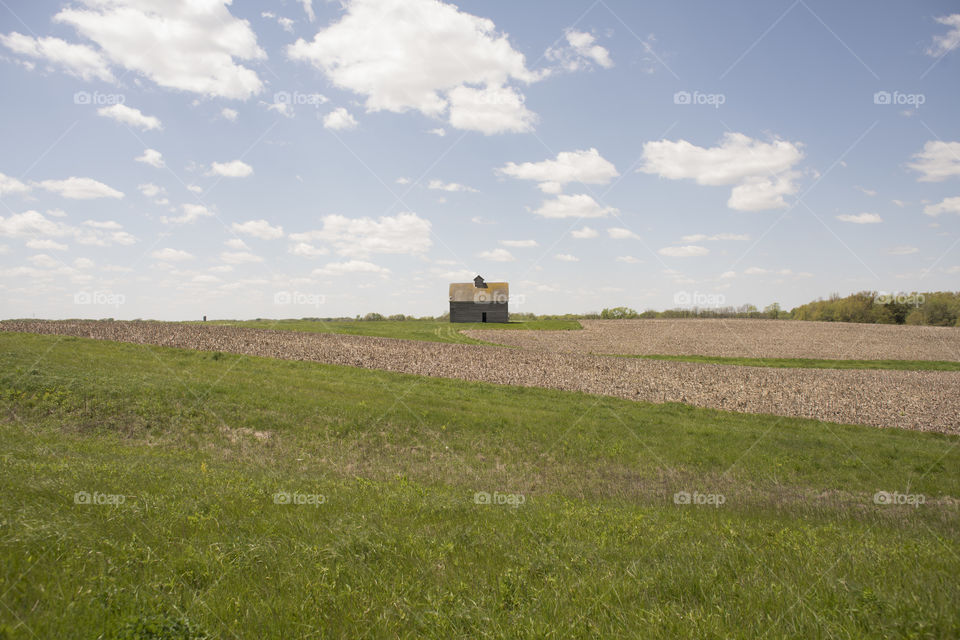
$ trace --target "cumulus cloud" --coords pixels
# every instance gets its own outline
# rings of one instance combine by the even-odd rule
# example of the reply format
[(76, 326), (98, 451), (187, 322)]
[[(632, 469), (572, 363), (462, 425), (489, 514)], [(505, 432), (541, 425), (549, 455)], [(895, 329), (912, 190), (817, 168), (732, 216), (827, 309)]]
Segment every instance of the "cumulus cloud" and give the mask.
[(515, 260), (514, 256), (508, 251), (504, 249), (498, 248), (492, 250), (484, 251), (477, 254), (480, 258), (492, 261), (501, 262), (507, 262)]
[(508, 247), (517, 248), (530, 248), (539, 246), (537, 240), (502, 240), (501, 244)]
[(238, 119), (238, 111), (230, 108), (225, 107), (221, 111), (221, 116), (225, 119), (231, 122), (236, 122)]
[(219, 256), (220, 260), (228, 264), (233, 264), (256, 263), (263, 262), (263, 258), (248, 252), (221, 252)]
[(936, 204), (927, 205), (924, 209), (924, 213), (933, 217), (946, 213), (954, 213), (960, 215), (960, 196), (949, 197)]
[(617, 256), (616, 261), (625, 263), (630, 264), (637, 264), (643, 261), (633, 256)]
[(614, 66), (608, 50), (602, 46), (596, 44), (596, 39), (591, 33), (579, 31), (574, 29), (568, 29), (565, 33), (566, 46), (550, 47), (543, 56), (548, 60), (558, 62), (562, 69), (569, 71), (576, 71), (595, 65), (608, 69)]
[(558, 261), (571, 262), (579, 262), (579, 258), (570, 254), (557, 254), (553, 257)]
[(228, 9), (229, 2), (212, 0), (200, 3), (189, 0), (174, 0), (162, 3), (149, 3), (138, 0), (81, 0), (80, 4), (68, 6), (53, 17), (55, 21), (73, 26), (79, 34), (97, 44), (103, 56), (118, 66), (140, 73), (160, 86), (216, 97), (245, 99), (260, 92), (263, 84), (256, 73), (235, 60), (264, 60), (267, 54), (258, 46), (255, 34), (247, 21), (235, 18)]
[(213, 162), (207, 175), (218, 175), (224, 177), (230, 177), (234, 178), (247, 177), (253, 173), (253, 168), (246, 163), (238, 159), (226, 163)]
[(588, 239), (597, 237), (599, 235), (597, 231), (589, 227), (583, 227), (580, 229), (578, 229), (571, 232), (572, 237), (578, 239)]
[(424, 252), (432, 246), (430, 221), (422, 218), (411, 212), (405, 212), (392, 217), (384, 216), (376, 220), (369, 218), (350, 218), (340, 215), (329, 215), (322, 218), (322, 229), (290, 234), (290, 241), (311, 244), (317, 242), (329, 244), (338, 255), (356, 258), (363, 258), (375, 253), (416, 255)]
[(446, 183), (441, 180), (435, 180), (430, 181), (428, 184), (428, 189), (435, 190), (440, 190), (450, 192), (478, 192), (478, 190), (472, 187), (453, 182)]
[(681, 241), (691, 243), (707, 241), (748, 241), (751, 236), (744, 234), (720, 233), (712, 235), (702, 234), (694, 234), (682, 236)]
[(73, 199), (85, 199), (108, 198), (120, 199), (124, 197), (123, 193), (91, 178), (70, 177), (64, 180), (45, 180), (34, 184), (46, 190), (57, 193), (63, 197)]
[(887, 252), (892, 255), (907, 255), (914, 254), (919, 252), (919, 248), (914, 246), (906, 245), (902, 245), (891, 248)]
[(144, 150), (144, 153), (140, 156), (135, 158), (135, 161), (144, 163), (152, 166), (156, 168), (162, 168), (166, 166), (161, 153), (154, 149), (149, 148)]
[(334, 263), (329, 263), (323, 267), (313, 270), (312, 274), (316, 276), (339, 276), (349, 274), (371, 274), (385, 276), (389, 274), (390, 270), (369, 262), (357, 260), (351, 260), (346, 262)]
[(282, 226), (271, 226), (268, 221), (261, 219), (248, 221), (243, 223), (233, 223), (232, 228), (235, 232), (263, 239), (278, 239), (283, 237), (284, 234)]
[(846, 222), (856, 224), (877, 224), (882, 222), (882, 217), (877, 214), (864, 212), (859, 214), (843, 214), (835, 216), (837, 219)]
[(626, 228), (613, 227), (607, 229), (609, 237), (613, 239), (640, 239), (640, 236)]
[(314, 257), (328, 254), (329, 252), (325, 247), (317, 247), (309, 243), (303, 242), (298, 242), (289, 247), (288, 252), (294, 255), (309, 257)]
[(166, 262), (179, 262), (193, 259), (195, 257), (188, 252), (167, 247), (159, 250), (154, 251), (151, 253), (151, 257)]
[(0, 43), (15, 53), (29, 58), (46, 61), (55, 67), (59, 67), (71, 75), (86, 80), (98, 79), (103, 81), (112, 82), (116, 79), (109, 68), (108, 62), (94, 49), (85, 45), (72, 44), (58, 38), (49, 37), (35, 38), (15, 32), (0, 35)]
[(677, 246), (665, 247), (658, 250), (658, 254), (670, 257), (693, 257), (707, 255), (710, 251), (705, 247), (694, 245), (685, 245), (683, 246)]
[(638, 171), (670, 179), (693, 179), (700, 185), (721, 186), (733, 186), (727, 205), (734, 210), (757, 211), (787, 207), (784, 196), (794, 194), (798, 189), (795, 181), (800, 175), (793, 167), (804, 157), (800, 145), (779, 139), (768, 143), (755, 140), (741, 133), (726, 133), (718, 146), (706, 148), (694, 145), (684, 140), (675, 141), (663, 140), (644, 143), (643, 156), (644, 164)]
[(29, 186), (16, 178), (0, 173), (0, 197), (15, 193), (25, 193), (31, 190)]
[(323, 124), (325, 128), (333, 130), (347, 130), (355, 128), (358, 124), (357, 120), (342, 106), (324, 115)]
[(938, 182), (953, 177), (960, 177), (960, 142), (928, 141), (921, 152), (913, 155), (914, 162), (907, 165), (911, 168), (923, 174), (917, 180), (923, 182)]
[(40, 250), (54, 250), (61, 251), (69, 249), (67, 244), (60, 243), (48, 238), (34, 238), (29, 240), (25, 243), (28, 248)]
[(526, 162), (519, 164), (510, 162), (495, 171), (499, 174), (519, 179), (535, 181), (539, 183), (539, 187), (544, 193), (556, 194), (560, 193), (564, 185), (571, 182), (578, 182), (586, 184), (606, 184), (619, 175), (614, 165), (602, 157), (594, 147), (589, 149), (558, 153), (555, 159), (538, 162)]
[(157, 117), (144, 115), (139, 109), (129, 107), (124, 104), (116, 104), (107, 107), (103, 107), (97, 110), (98, 115), (110, 118), (124, 124), (138, 128), (142, 130), (162, 129), (161, 121)]
[(940, 57), (954, 49), (960, 44), (960, 13), (936, 18), (937, 23), (951, 27), (946, 34), (939, 34), (934, 36), (932, 45), (927, 49), (926, 53), (931, 56), (936, 57)]
[(233, 249), (240, 250), (245, 250), (249, 249), (249, 248), (245, 241), (239, 238), (230, 238), (224, 242), (225, 245)]
[(120, 225), (112, 226), (108, 229), (98, 228), (88, 225), (79, 227), (48, 219), (39, 212), (31, 210), (22, 213), (0, 218), (0, 237), (23, 238), (30, 240), (40, 240), (52, 238), (72, 238), (80, 244), (97, 246), (130, 245), (136, 243), (136, 238), (127, 232), (120, 230)]
[(568, 195), (560, 194), (555, 199), (544, 201), (540, 208), (532, 211), (537, 215), (547, 218), (599, 218), (618, 213), (618, 209), (611, 207), (603, 207), (587, 194)]
[(522, 96), (506, 84), (510, 79), (529, 83), (539, 77), (527, 69), (524, 56), (512, 47), (506, 35), (499, 34), (493, 22), (461, 11), (456, 6), (435, 0), (348, 0), (343, 18), (315, 34), (313, 41), (299, 39), (286, 49), (290, 59), (309, 62), (321, 70), (333, 84), (364, 96), (367, 110), (402, 112), (413, 109), (433, 117), (441, 117), (450, 110), (450, 123), (455, 127), (491, 133), (529, 129), (533, 116), (523, 105)]
[(152, 183), (147, 183), (138, 185), (138, 189), (145, 197), (152, 198), (165, 193), (165, 190), (161, 187)]
[(162, 216), (160, 221), (166, 224), (190, 224), (203, 217), (209, 217), (215, 215), (204, 206), (191, 203), (182, 205), (183, 215), (175, 217)]

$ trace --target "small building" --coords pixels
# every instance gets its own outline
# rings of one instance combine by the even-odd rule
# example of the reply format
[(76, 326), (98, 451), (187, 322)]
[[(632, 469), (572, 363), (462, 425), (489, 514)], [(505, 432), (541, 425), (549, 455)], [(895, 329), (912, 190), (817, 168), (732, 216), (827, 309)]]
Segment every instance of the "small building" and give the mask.
[(509, 294), (509, 285), (505, 282), (486, 282), (479, 274), (472, 283), (451, 283), (449, 287), (450, 317), (450, 322), (464, 322), (505, 323), (509, 322), (508, 304)]

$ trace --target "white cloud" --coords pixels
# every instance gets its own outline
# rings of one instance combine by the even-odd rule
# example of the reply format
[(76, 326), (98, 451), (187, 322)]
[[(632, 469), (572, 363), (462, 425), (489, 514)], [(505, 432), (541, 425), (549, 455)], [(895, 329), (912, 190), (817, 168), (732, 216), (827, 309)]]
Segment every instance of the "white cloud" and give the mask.
[(492, 21), (460, 11), (453, 5), (435, 0), (351, 0), (345, 4), (346, 12), (340, 20), (319, 31), (312, 41), (298, 40), (286, 49), (291, 59), (309, 62), (324, 72), (333, 84), (365, 96), (367, 111), (387, 110), (399, 113), (413, 108), (431, 117), (441, 117), (451, 106), (451, 123), (454, 127), (478, 130), (488, 133), (506, 130), (527, 130), (533, 116), (523, 105), (522, 97), (506, 84), (511, 78), (527, 83), (539, 77), (526, 69), (524, 56), (513, 48), (505, 35), (498, 34)]
[(210, 96), (245, 99), (260, 92), (263, 84), (255, 72), (234, 61), (266, 59), (266, 54), (257, 44), (256, 36), (247, 21), (235, 18), (227, 8), (228, 2), (212, 0), (200, 3), (189, 0), (175, 0), (163, 3), (152, 3), (139, 0), (81, 0), (83, 7), (69, 6), (54, 16), (55, 21), (72, 25), (80, 34), (96, 43), (102, 50), (102, 54), (115, 64), (142, 74), (161, 86)]
[(749, 267), (743, 272), (747, 275), (763, 275), (771, 272), (766, 269), (758, 267)]
[(905, 245), (902, 245), (891, 248), (888, 252), (889, 254), (894, 255), (907, 255), (914, 254), (919, 252), (919, 248), (913, 246)]
[(312, 22), (315, 20), (315, 15), (314, 10), (312, 6), (312, 0), (298, 0), (302, 6), (307, 16), (309, 21)]
[(94, 261), (87, 258), (76, 258), (73, 263), (74, 267), (78, 269), (86, 269), (91, 268), (95, 265)]
[(281, 115), (288, 118), (293, 118), (295, 114), (291, 104), (288, 102), (279, 102), (269, 103), (261, 101), (260, 105), (265, 105), (268, 111), (275, 111)]
[(35, 59), (45, 60), (56, 66), (63, 67), (67, 73), (86, 80), (97, 79), (112, 83), (116, 79), (110, 70), (107, 61), (94, 49), (85, 45), (72, 44), (58, 38), (49, 37), (35, 38), (15, 32), (4, 35), (0, 33), (0, 44), (20, 55)]
[(243, 239), (237, 238), (230, 238), (224, 242), (225, 245), (233, 249), (240, 250), (246, 250), (250, 248)]
[(105, 184), (90, 178), (70, 177), (64, 180), (45, 180), (35, 184), (46, 190), (57, 193), (63, 197), (73, 199), (84, 199), (109, 198), (120, 199), (124, 197), (123, 193), (110, 187)]
[(537, 240), (502, 240), (501, 244), (508, 247), (517, 248), (530, 248), (539, 246)]
[(98, 229), (113, 230), (117, 230), (122, 229), (122, 225), (115, 221), (101, 221), (87, 220), (82, 223), (85, 226)]
[(767, 143), (752, 139), (742, 133), (726, 133), (718, 146), (707, 148), (696, 146), (684, 140), (674, 141), (663, 140), (644, 143), (644, 164), (638, 171), (670, 179), (693, 179), (700, 185), (721, 186), (734, 185), (727, 205), (735, 210), (755, 211), (787, 207), (783, 197), (796, 193), (798, 188), (795, 182), (800, 173), (792, 169), (804, 157), (798, 144), (780, 140)]
[(207, 175), (216, 175), (235, 178), (246, 177), (253, 173), (253, 167), (238, 159), (233, 161), (223, 163), (215, 162), (211, 163), (211, 168)]
[(578, 239), (588, 239), (597, 237), (599, 235), (597, 231), (589, 227), (582, 227), (581, 229), (575, 230), (571, 232), (572, 237)]
[(0, 173), (0, 197), (14, 193), (25, 193), (31, 190), (29, 186), (16, 178)]
[(587, 194), (568, 195), (560, 194), (555, 199), (544, 201), (540, 208), (533, 211), (536, 215), (548, 218), (596, 218), (605, 217), (612, 213), (617, 214), (618, 210), (612, 207), (603, 207)]
[(949, 31), (945, 34), (934, 36), (932, 45), (927, 49), (926, 53), (931, 56), (936, 57), (942, 56), (954, 49), (960, 44), (960, 14), (953, 14), (948, 16), (939, 17), (935, 18), (938, 23), (951, 27)]
[(406, 185), (410, 183), (410, 181), (408, 178), (404, 177), (400, 177), (395, 180), (395, 184)]
[(152, 166), (156, 168), (161, 168), (165, 167), (165, 163), (160, 152), (154, 149), (147, 148), (141, 156), (135, 158), (135, 161), (144, 163)]
[(167, 247), (163, 249), (154, 251), (150, 254), (153, 258), (167, 262), (179, 262), (193, 259), (195, 257), (188, 252)]
[(221, 116), (225, 119), (231, 122), (236, 122), (238, 118), (238, 111), (230, 108), (225, 107), (221, 111)]
[(960, 215), (960, 196), (944, 198), (940, 203), (927, 205), (924, 209), (924, 214), (932, 216), (937, 216), (944, 213), (954, 213)]
[(319, 248), (309, 243), (304, 242), (300, 242), (290, 246), (288, 252), (292, 254), (307, 257), (314, 257), (328, 254), (329, 252), (326, 248), (320, 247)]
[(263, 261), (263, 258), (248, 252), (244, 252), (221, 252), (219, 256), (220, 260), (228, 264), (258, 263)]
[(914, 155), (915, 162), (908, 164), (909, 167), (923, 174), (917, 181), (924, 182), (939, 182), (951, 177), (960, 177), (960, 142), (927, 141), (922, 151)]
[(358, 124), (356, 119), (342, 106), (324, 115), (323, 124), (325, 128), (333, 130), (347, 130), (355, 128)]
[(609, 237), (613, 239), (639, 239), (641, 237), (628, 229), (616, 227), (606, 229), (607, 230)]
[(38, 267), (48, 269), (53, 269), (62, 266), (62, 263), (48, 255), (44, 254), (37, 254), (27, 259), (32, 264)]
[(876, 196), (878, 192), (876, 190), (870, 189), (857, 185), (853, 188), (870, 197)]
[(34, 238), (27, 241), (26, 245), (28, 248), (40, 250), (53, 250), (62, 251), (68, 249), (68, 245), (57, 242), (51, 239), (39, 238)]
[(519, 164), (510, 162), (495, 171), (500, 174), (519, 179), (536, 181), (543, 192), (553, 194), (560, 193), (564, 185), (570, 182), (580, 182), (586, 184), (606, 184), (619, 175), (614, 165), (602, 157), (594, 147), (587, 150), (580, 150), (568, 152), (559, 152), (556, 159), (537, 162), (527, 162)]
[(0, 237), (24, 237), (32, 240), (45, 238), (58, 238), (73, 237), (79, 244), (100, 246), (121, 245), (129, 245), (136, 242), (136, 238), (127, 232), (119, 230), (119, 225), (111, 225), (109, 229), (97, 228), (90, 225), (83, 227), (76, 227), (65, 223), (50, 220), (38, 212), (32, 210), (19, 214), (14, 214), (6, 218), (0, 217)]
[(608, 69), (614, 66), (608, 50), (602, 46), (595, 44), (596, 40), (591, 33), (568, 29), (565, 33), (565, 37), (568, 47), (553, 47), (547, 50), (544, 55), (546, 59), (559, 62), (563, 69), (570, 71), (576, 71), (595, 64)]
[(617, 256), (616, 261), (625, 263), (630, 264), (636, 264), (641, 263), (643, 261), (633, 256)]
[(441, 180), (431, 180), (428, 185), (428, 189), (435, 190), (440, 190), (450, 192), (479, 192), (475, 188), (457, 183), (445, 183)]
[(97, 110), (98, 115), (110, 118), (124, 124), (144, 130), (162, 129), (162, 125), (160, 120), (153, 116), (148, 116), (144, 114), (138, 109), (126, 106), (125, 104), (115, 104), (111, 106), (102, 107)]
[(350, 261), (338, 263), (329, 263), (323, 267), (314, 270), (312, 274), (316, 276), (338, 276), (348, 274), (361, 273), (374, 274), (384, 276), (390, 273), (389, 269), (374, 264), (369, 262), (357, 260), (350, 260)]
[(165, 190), (161, 187), (152, 183), (147, 183), (138, 185), (138, 189), (145, 197), (152, 198), (165, 193)]
[(726, 271), (720, 275), (721, 280), (722, 279), (731, 279), (736, 277), (736, 272), (734, 271)]
[(694, 245), (685, 245), (683, 246), (677, 246), (665, 247), (658, 250), (658, 254), (671, 257), (693, 257), (707, 255), (710, 251), (705, 247)]
[(504, 249), (498, 248), (491, 250), (481, 252), (477, 254), (480, 258), (492, 261), (501, 262), (507, 262), (515, 260), (514, 256), (508, 251)]
[(557, 260), (567, 262), (579, 262), (579, 258), (570, 254), (557, 254), (553, 257)]
[(524, 96), (511, 87), (493, 85), (480, 89), (463, 86), (457, 87), (449, 92), (450, 111), (449, 120), (451, 126), (464, 130), (476, 131), (488, 135), (510, 132), (520, 133), (532, 131), (537, 121), (537, 115), (526, 108)]
[(427, 131), (427, 133), (438, 136), (439, 137), (444, 137), (446, 134), (446, 130), (443, 128), (435, 128)]
[(859, 214), (843, 214), (835, 216), (837, 219), (846, 222), (857, 224), (875, 224), (882, 223), (882, 217), (877, 214), (864, 212)]
[(294, 242), (323, 242), (331, 245), (337, 254), (349, 257), (362, 258), (375, 253), (398, 254), (419, 254), (425, 252), (432, 245), (430, 221), (422, 218), (411, 212), (405, 212), (392, 217), (385, 216), (375, 220), (368, 218), (351, 219), (341, 215), (329, 215), (322, 218), (323, 229), (291, 234), (289, 238)]
[(248, 221), (243, 223), (233, 223), (232, 228), (235, 232), (263, 239), (277, 239), (283, 237), (284, 234), (282, 226), (271, 226), (268, 221), (261, 219)]
[(188, 203), (182, 205), (183, 215), (175, 217), (162, 216), (160, 221), (166, 224), (187, 224), (192, 223), (202, 217), (209, 217), (215, 215), (204, 206), (197, 204)]

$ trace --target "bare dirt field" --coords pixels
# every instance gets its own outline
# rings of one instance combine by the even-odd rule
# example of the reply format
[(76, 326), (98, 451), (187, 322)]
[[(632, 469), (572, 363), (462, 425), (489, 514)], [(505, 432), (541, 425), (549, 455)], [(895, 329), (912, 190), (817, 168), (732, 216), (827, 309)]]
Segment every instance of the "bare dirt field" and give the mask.
[(485, 346), (437, 343), (343, 335), (165, 323), (96, 321), (0, 321), (0, 330), (63, 335), (344, 365), (429, 376), (586, 392), (651, 402), (677, 402), (732, 411), (812, 418), (822, 420), (960, 434), (960, 373), (924, 371), (778, 369), (630, 359)]
[(597, 354), (672, 355), (691, 355), (762, 358), (878, 359), (960, 361), (960, 328), (773, 320), (721, 319), (688, 319), (674, 320), (651, 319), (647, 320), (583, 320), (583, 331), (534, 331), (470, 330), (463, 333), (473, 338), (504, 345), (566, 353)]

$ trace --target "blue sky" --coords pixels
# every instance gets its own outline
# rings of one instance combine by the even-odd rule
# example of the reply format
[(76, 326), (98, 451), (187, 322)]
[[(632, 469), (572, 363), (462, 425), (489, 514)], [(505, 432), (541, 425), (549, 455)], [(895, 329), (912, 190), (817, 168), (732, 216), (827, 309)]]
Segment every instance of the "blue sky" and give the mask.
[(353, 316), (371, 311), (425, 315), (445, 312), (447, 283), (482, 276), (511, 283), (512, 310), (542, 313), (581, 312), (625, 304), (639, 309), (779, 302), (787, 308), (834, 292), (956, 289), (960, 276), (960, 82), (960, 14), (951, 2), (513, 2), (377, 0), (259, 2), (85, 0), (0, 5), (0, 128), (0, 297), (3, 316), (148, 318)]

